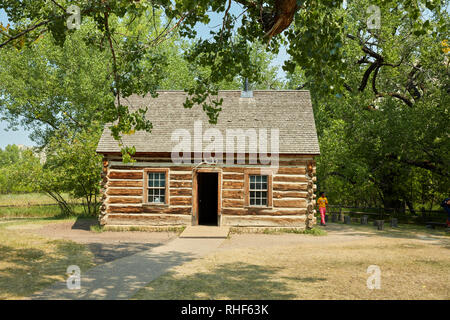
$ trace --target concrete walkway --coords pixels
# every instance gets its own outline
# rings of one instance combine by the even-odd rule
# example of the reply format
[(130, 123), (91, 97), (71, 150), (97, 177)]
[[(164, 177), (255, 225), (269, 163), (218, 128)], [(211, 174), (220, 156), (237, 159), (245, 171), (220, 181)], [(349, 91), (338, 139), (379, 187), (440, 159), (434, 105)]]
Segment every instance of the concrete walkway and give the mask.
[(218, 239), (223, 239), (227, 238), (230, 230), (230, 227), (223, 226), (219, 227), (215, 226), (209, 226), (200, 225), (196, 226), (189, 226), (180, 234), (179, 238), (194, 238), (201, 239), (199, 238)]
[(80, 299), (84, 300), (95, 299), (109, 300), (120, 299), (129, 299), (141, 288), (160, 276), (165, 273), (168, 269), (194, 259), (198, 258), (211, 252), (218, 248), (225, 238), (209, 238), (178, 238), (168, 243), (150, 250), (145, 251), (97, 266), (81, 274), (81, 288), (78, 290), (68, 290), (66, 282), (60, 282), (32, 296), (31, 299)]

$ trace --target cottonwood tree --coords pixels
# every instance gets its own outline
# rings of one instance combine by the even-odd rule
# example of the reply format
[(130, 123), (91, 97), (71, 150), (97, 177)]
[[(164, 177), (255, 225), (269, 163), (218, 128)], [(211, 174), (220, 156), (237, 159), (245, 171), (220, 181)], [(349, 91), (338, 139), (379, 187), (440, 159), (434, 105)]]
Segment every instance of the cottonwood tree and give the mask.
[[(290, 80), (290, 87), (306, 86), (312, 90), (322, 152), (318, 167), (319, 181), (337, 197), (352, 199), (379, 199), (386, 208), (403, 209), (405, 202), (413, 212), (413, 204), (423, 202), (424, 191), (421, 186), (433, 190), (434, 194), (441, 196), (448, 192), (450, 160), (448, 150), (450, 143), (448, 132), (449, 115), (448, 111), (450, 86), (449, 79), (448, 12), (444, 9), (433, 12), (434, 7), (423, 8), (412, 16), (401, 3), (393, 7), (390, 2), (378, 3), (382, 19), (378, 28), (372, 29), (367, 27), (367, 15), (359, 9), (369, 5), (371, 1), (357, 0), (349, 2), (347, 8), (335, 13), (342, 16), (344, 26), (340, 37), (345, 39), (340, 50), (346, 68), (339, 71), (339, 79), (327, 85), (326, 81), (336, 75), (335, 67), (324, 63), (319, 71), (306, 67), (294, 73)], [(423, 20), (428, 30), (417, 29), (416, 25)]]
[[(7, 13), (13, 26), (3, 27), (0, 37), (0, 48), (15, 46), (19, 48), (29, 45), (42, 33), (50, 32), (57, 43), (64, 43), (68, 33), (77, 31), (67, 29), (66, 21), (78, 10), (67, 12), (69, 5), (76, 5), (82, 18), (90, 17), (96, 22), (96, 32), (86, 40), (92, 45), (109, 49), (113, 81), (112, 92), (115, 100), (105, 107), (104, 115), (117, 121), (112, 128), (112, 135), (119, 140), (122, 133), (138, 130), (151, 130), (151, 123), (144, 117), (145, 109), (130, 113), (127, 107), (122, 105), (121, 100), (134, 93), (156, 95), (154, 82), (142, 81), (144, 73), (151, 72), (158, 81), (160, 67), (166, 60), (155, 52), (156, 48), (175, 33), (185, 38), (195, 40), (195, 45), (186, 55), (187, 61), (211, 68), (206, 76), (196, 76), (196, 85), (188, 90), (189, 96), (186, 100), (185, 107), (201, 105), (213, 123), (217, 121), (221, 103), (220, 98), (206, 99), (217, 94), (218, 84), (224, 80), (230, 81), (238, 75), (255, 83), (261, 76), (261, 69), (249, 59), (251, 47), (256, 43), (265, 43), (267, 52), (277, 53), (281, 45), (285, 45), (292, 58), (285, 66), (286, 70), (292, 72), (296, 65), (308, 67), (308, 72), (319, 74), (323, 67), (331, 68), (336, 72), (328, 74), (325, 83), (330, 90), (340, 90), (340, 73), (348, 67), (341, 50), (345, 40), (343, 18), (339, 13), (344, 1), (322, 0), (276, 0), (268, 1), (246, 0), (201, 0), (197, 1), (187, 0), (170, 1), (166, 0), (147, 1), (143, 0), (80, 0), (76, 1), (56, 0), (1, 0), (0, 5)], [(425, 6), (433, 13), (441, 11), (444, 1), (414, 0), (389, 1), (372, 1), (374, 5), (382, 4), (394, 8), (400, 5), (410, 19), (414, 19), (413, 32), (437, 32), (421, 16), (421, 6)], [(113, 20), (124, 19), (136, 20), (146, 16), (148, 9), (162, 11), (166, 26), (156, 34), (140, 33), (119, 37), (120, 33)], [(208, 24), (211, 12), (223, 15), (222, 25), (211, 33), (211, 39), (197, 39), (195, 24)], [(151, 69), (144, 68), (144, 61), (148, 61)], [(231, 9), (232, 5), (238, 5), (238, 13)], [(124, 155), (132, 151), (124, 147)], [(154, 16), (148, 18), (150, 23)]]

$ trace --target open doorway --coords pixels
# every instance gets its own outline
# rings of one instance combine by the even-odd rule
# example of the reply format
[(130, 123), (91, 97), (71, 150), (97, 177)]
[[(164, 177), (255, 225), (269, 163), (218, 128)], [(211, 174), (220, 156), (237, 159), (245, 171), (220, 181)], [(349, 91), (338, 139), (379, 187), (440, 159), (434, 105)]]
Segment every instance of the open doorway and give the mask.
[(198, 188), (197, 192), (198, 196), (198, 225), (218, 225), (218, 216), (217, 212), (218, 208), (218, 173), (198, 173), (197, 178), (197, 182)]

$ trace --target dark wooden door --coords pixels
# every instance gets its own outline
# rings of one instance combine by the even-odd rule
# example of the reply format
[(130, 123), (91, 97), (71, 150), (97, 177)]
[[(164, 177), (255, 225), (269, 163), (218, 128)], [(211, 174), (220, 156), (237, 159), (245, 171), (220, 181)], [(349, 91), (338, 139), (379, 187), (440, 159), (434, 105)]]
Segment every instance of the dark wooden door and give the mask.
[(197, 182), (198, 188), (197, 192), (198, 196), (198, 224), (203, 225), (218, 225), (218, 216), (217, 212), (218, 204), (218, 173), (198, 173)]

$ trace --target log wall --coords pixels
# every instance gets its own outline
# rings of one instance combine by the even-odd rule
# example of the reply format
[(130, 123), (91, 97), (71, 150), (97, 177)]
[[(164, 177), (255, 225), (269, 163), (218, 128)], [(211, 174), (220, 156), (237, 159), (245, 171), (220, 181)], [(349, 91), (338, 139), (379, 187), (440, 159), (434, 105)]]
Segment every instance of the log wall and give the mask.
[[(194, 173), (199, 167), (192, 164), (177, 165), (172, 163), (169, 157), (137, 157), (134, 164), (122, 164), (120, 156), (105, 156), (103, 162), (102, 185), (102, 205), (99, 219), (101, 224), (119, 224), (176, 225), (189, 225), (196, 221), (194, 198), (195, 187), (193, 183)], [(276, 169), (270, 169), (272, 173), (269, 185), (269, 194), (272, 199), (267, 207), (256, 207), (248, 206), (248, 186), (245, 179), (246, 175), (262, 168), (269, 169), (265, 166), (251, 165), (203, 165), (199, 168), (217, 168), (221, 176), (219, 215), (219, 225), (246, 226), (289, 227), (312, 227), (315, 222), (314, 214), (315, 200), (315, 162), (313, 156), (290, 155), (280, 157), (280, 167)], [(168, 187), (167, 204), (146, 204), (145, 179), (145, 169), (168, 169), (167, 178)]]

